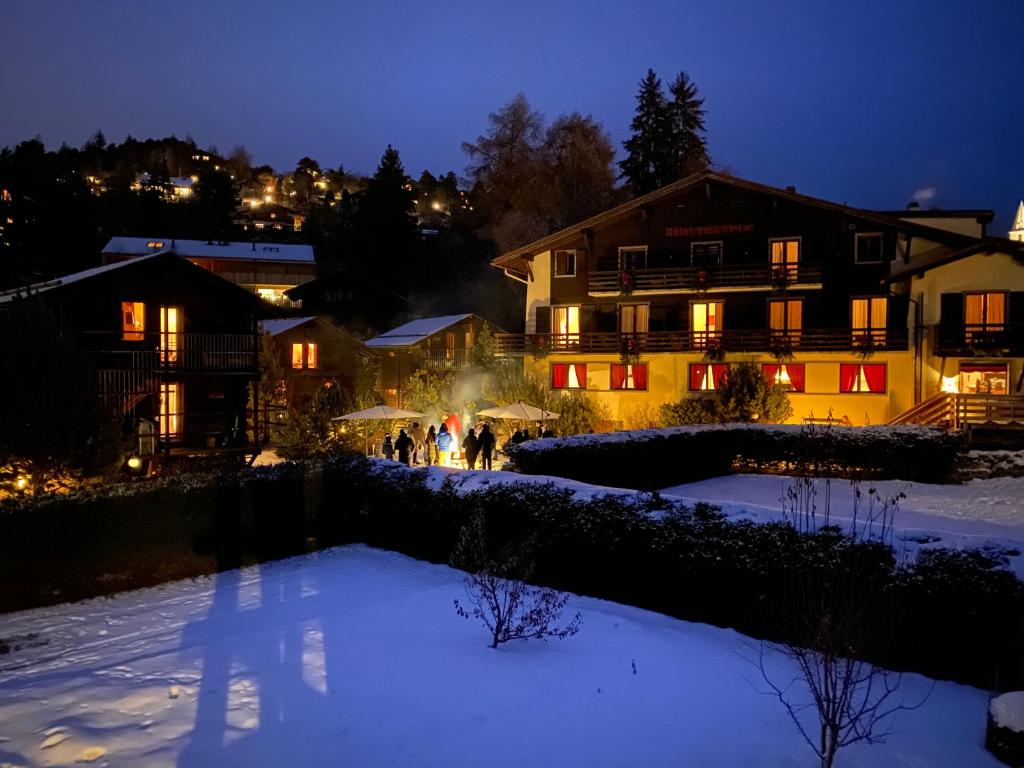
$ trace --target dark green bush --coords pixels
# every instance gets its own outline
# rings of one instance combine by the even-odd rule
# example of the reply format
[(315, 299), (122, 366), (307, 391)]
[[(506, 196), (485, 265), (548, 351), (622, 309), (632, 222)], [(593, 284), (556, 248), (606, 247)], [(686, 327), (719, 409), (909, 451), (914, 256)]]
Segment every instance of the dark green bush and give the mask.
[(528, 474), (553, 475), (607, 486), (652, 489), (728, 474), (733, 471), (774, 471), (877, 479), (894, 478), (927, 482), (944, 482), (955, 474), (957, 457), (962, 448), (962, 438), (955, 434), (925, 427), (821, 427), (817, 426), (725, 424), (579, 436), (528, 442), (508, 447), (515, 470)]

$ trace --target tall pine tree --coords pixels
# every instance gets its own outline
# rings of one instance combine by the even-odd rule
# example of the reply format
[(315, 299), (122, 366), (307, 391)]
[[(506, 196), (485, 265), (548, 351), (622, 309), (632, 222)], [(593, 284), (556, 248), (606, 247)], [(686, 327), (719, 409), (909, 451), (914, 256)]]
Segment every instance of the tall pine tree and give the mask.
[(706, 147), (703, 103), (704, 99), (699, 97), (697, 87), (685, 72), (681, 71), (669, 88), (670, 101), (667, 103), (669, 140), (668, 149), (669, 164), (664, 175), (663, 183), (668, 183), (708, 168), (711, 162)]
[(669, 164), (668, 151), (668, 111), (660, 78), (650, 68), (641, 83), (637, 98), (636, 112), (631, 124), (632, 135), (623, 144), (628, 156), (619, 163), (622, 172), (620, 177), (626, 180), (634, 195), (641, 195), (654, 190), (666, 183), (662, 175)]

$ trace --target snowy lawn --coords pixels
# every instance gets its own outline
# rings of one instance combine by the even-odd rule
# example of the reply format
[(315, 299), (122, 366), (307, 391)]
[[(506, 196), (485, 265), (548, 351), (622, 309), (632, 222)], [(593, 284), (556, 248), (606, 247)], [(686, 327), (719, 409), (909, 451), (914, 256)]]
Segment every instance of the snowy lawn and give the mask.
[[(776, 701), (757, 692), (756, 643), (736, 633), (594, 599), (572, 598), (566, 611), (583, 613), (582, 633), (565, 641), (518, 643), (491, 650), (480, 626), (456, 617), (451, 601), (463, 595), (461, 573), (359, 545), (117, 596), (0, 617), (0, 637), (20, 648), (0, 657), (0, 761), (26, 766), (70, 764), (79, 758), (113, 766), (551, 766), (812, 766), (815, 760)], [(840, 766), (998, 766), (982, 746), (988, 696), (977, 689), (940, 681), (922, 708), (899, 715), (896, 733), (883, 746), (853, 746), (839, 755)], [(912, 700), (928, 689), (927, 679), (907, 674), (903, 688)]]

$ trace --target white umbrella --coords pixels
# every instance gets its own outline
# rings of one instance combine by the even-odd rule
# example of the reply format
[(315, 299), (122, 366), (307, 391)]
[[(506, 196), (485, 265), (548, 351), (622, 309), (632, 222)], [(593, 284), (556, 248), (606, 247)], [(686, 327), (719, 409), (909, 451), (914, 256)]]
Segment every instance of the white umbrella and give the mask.
[(385, 405), (377, 405), (372, 407), (359, 411), (332, 418), (332, 421), (345, 420), (388, 420), (423, 417), (422, 413), (404, 409), (396, 408)]
[(530, 404), (519, 401), (510, 405), (491, 408), (480, 411), (477, 415), (493, 418), (530, 421), (554, 420), (559, 418), (560, 414), (536, 407)]

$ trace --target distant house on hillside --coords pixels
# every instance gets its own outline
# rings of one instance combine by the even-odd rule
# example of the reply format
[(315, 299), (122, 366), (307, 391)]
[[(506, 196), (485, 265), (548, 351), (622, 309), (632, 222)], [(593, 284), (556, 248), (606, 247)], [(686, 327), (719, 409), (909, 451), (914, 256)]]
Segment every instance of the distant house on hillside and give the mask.
[(312, 246), (299, 244), (208, 241), (153, 237), (119, 237), (112, 237), (102, 251), (103, 264), (110, 264), (163, 251), (172, 252), (217, 275), (259, 295), (264, 300), (278, 304), (292, 304), (285, 296), (285, 292), (313, 279), (315, 272), (315, 260)]
[(305, 217), (299, 212), (282, 204), (268, 203), (239, 209), (235, 216), (234, 223), (245, 232), (265, 232), (269, 231), (291, 233), (301, 231)]
[(263, 330), (272, 336), (279, 361), (284, 371), (287, 388), (287, 404), (297, 408), (310, 398), (325, 382), (333, 380), (346, 389), (353, 390), (360, 364), (377, 355), (367, 349), (365, 345), (342, 328), (324, 318), (309, 316), (302, 317), (266, 320), (262, 323)]
[(149, 440), (140, 441), (140, 451), (245, 450), (259, 439), (247, 430), (248, 401), (259, 402), (258, 321), (271, 309), (250, 292), (167, 250), (68, 275), (21, 290), (0, 293), (0, 312), (11, 310), (20, 298), (30, 294), (44, 300), (65, 332), (73, 335), (78, 349), (90, 357), (97, 371), (101, 396), (120, 413), (138, 420)]
[(313, 279), (285, 292), (286, 298), (300, 303), (307, 314), (328, 315), (342, 325), (367, 335), (374, 329), (387, 328), (399, 317), (407, 317), (412, 309), (410, 301), (386, 285), (345, 272), (339, 271)]
[(459, 370), (467, 365), (469, 352), (477, 336), (487, 322), (477, 315), (469, 313), (417, 319), (392, 329), (367, 341), (365, 346), (381, 355), (381, 386), (388, 405), (402, 406), (403, 402), (402, 385), (408, 377), (420, 370), (433, 371)]

